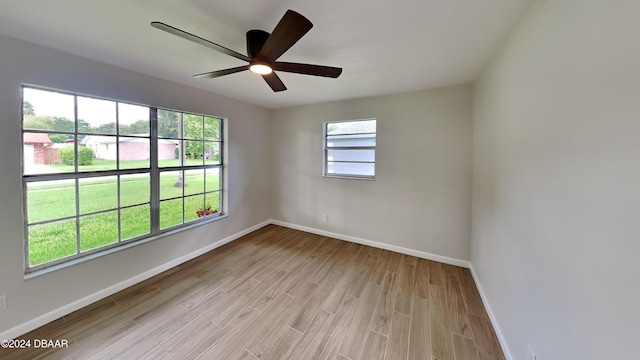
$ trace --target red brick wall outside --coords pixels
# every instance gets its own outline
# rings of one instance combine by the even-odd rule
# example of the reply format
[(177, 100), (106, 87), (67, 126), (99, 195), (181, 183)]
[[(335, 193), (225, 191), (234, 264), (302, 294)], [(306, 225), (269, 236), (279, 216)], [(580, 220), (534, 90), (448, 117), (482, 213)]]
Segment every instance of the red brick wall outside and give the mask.
[(46, 155), (45, 154), (44, 145), (42, 144), (33, 144), (34, 150), (34, 164), (45, 164)]
[(121, 143), (119, 147), (120, 155), (120, 160), (146, 160), (150, 158), (149, 144), (142, 142), (127, 142), (125, 143)]
[(165, 160), (174, 159), (176, 158), (175, 153), (176, 145), (172, 144), (158, 144), (158, 153), (159, 160)]
[[(149, 159), (150, 153), (149, 148), (149, 144), (144, 142), (124, 142), (120, 144), (120, 160), (145, 160)], [(175, 150), (176, 146), (173, 144), (159, 144), (158, 149), (158, 155), (160, 160), (173, 159), (175, 158)]]

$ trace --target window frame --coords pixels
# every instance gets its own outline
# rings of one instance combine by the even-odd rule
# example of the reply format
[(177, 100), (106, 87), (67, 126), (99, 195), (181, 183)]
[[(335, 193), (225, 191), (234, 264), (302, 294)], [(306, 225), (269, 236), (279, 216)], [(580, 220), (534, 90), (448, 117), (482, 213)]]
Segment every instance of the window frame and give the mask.
[[(25, 147), (23, 142), (20, 151), (22, 196), (24, 263), (25, 277), (28, 278), (86, 261), (151, 241), (198, 226), (227, 217), (226, 160), (227, 118), (170, 109), (92, 95), (23, 83), (20, 88), (21, 139), (27, 133), (61, 134), (74, 136), (74, 172), (66, 172), (25, 174)], [(158, 167), (158, 140), (166, 138), (158, 137), (158, 109), (180, 113), (180, 126), (184, 130), (183, 115), (187, 114), (202, 117), (203, 125), (203, 135), (201, 140), (204, 147), (207, 142), (204, 128), (205, 118), (219, 119), (219, 140), (211, 141), (219, 143), (219, 160), (217, 164), (207, 164), (203, 155), (203, 164), (189, 165), (183, 162), (180, 166)], [(78, 150), (80, 146), (79, 136), (85, 135), (110, 136), (115, 137), (149, 139), (149, 168), (120, 168), (120, 141), (116, 139), (116, 168), (105, 170), (79, 171), (79, 159)], [(149, 136), (120, 133), (120, 117), (116, 114), (114, 134), (98, 133), (89, 133), (85, 131), (79, 131), (78, 120), (78, 97), (112, 101), (118, 110), (118, 104), (142, 106), (149, 109)], [(85, 251), (81, 249), (80, 221), (83, 217), (115, 211), (119, 219), (122, 210), (139, 206), (149, 206), (149, 232), (122, 240), (121, 220), (116, 223), (118, 235), (116, 242)], [(32, 129), (25, 129), (23, 109), (25, 100), (24, 93), (25, 88), (74, 96), (74, 125), (74, 131)], [(75, 220), (76, 250), (74, 254), (50, 261), (30, 266), (29, 226), (52, 223), (71, 219)], [(73, 185), (75, 200), (75, 214), (52, 219), (29, 222), (28, 184), (44, 182), (53, 180), (73, 180)], [(187, 171), (189, 170), (202, 170), (205, 177), (202, 193), (185, 195), (184, 186), (180, 197), (183, 201), (182, 223), (161, 229), (160, 224), (160, 176), (163, 171)], [(80, 209), (80, 194), (82, 180), (113, 175), (116, 179), (116, 193), (117, 207), (82, 213)], [(120, 177), (134, 174), (149, 174), (149, 201), (132, 205), (122, 205)], [(204, 195), (218, 192), (219, 209), (217, 213), (187, 221), (184, 206), (185, 197)], [(206, 173), (208, 169), (218, 169), (218, 189), (210, 191), (206, 188)]]
[[(323, 122), (323, 160), (322, 177), (347, 179), (376, 181), (376, 163), (375, 158), (377, 143), (377, 118), (364, 118), (366, 119), (344, 120)], [(329, 124), (346, 123), (361, 122), (364, 121), (375, 121), (376, 125), (376, 133), (372, 133), (376, 135), (376, 145), (370, 146), (364, 146), (330, 147), (327, 146), (328, 128)], [(374, 175), (340, 174), (328, 173), (328, 154), (329, 150), (373, 150), (374, 154), (374, 161), (370, 162), (361, 162), (355, 161), (351, 163), (366, 163), (374, 165)], [(371, 133), (357, 133), (353, 134), (343, 134), (346, 135), (350, 135), (373, 134)]]
[[(177, 229), (180, 229), (194, 222), (198, 222), (208, 218), (216, 218), (225, 215), (223, 206), (225, 202), (223, 198), (224, 190), (224, 143), (225, 119), (219, 117), (166, 109), (167, 108), (155, 108), (155, 125), (156, 134), (155, 138), (156, 150), (159, 139), (170, 139), (179, 141), (180, 152), (184, 151), (186, 142), (191, 141), (201, 141), (203, 148), (203, 164), (195, 166), (186, 165), (159, 167), (157, 161), (151, 162), (156, 164), (157, 177), (152, 177), (152, 183), (154, 178), (158, 182), (157, 187), (157, 202), (158, 210), (156, 214), (160, 217), (160, 203), (164, 201), (170, 201), (179, 199), (183, 199), (183, 223), (170, 226), (162, 229), (160, 219), (154, 223), (152, 218), (152, 231), (154, 224), (158, 225), (156, 231), (161, 234), (167, 232)], [(160, 175), (164, 172), (177, 172), (182, 171), (184, 180), (187, 170), (198, 170), (201, 169), (205, 172), (204, 192), (197, 194), (185, 194), (185, 187), (182, 188), (182, 196), (178, 197), (162, 198), (159, 190)], [(218, 193), (220, 212), (187, 222), (185, 222), (185, 216), (184, 199), (188, 197), (197, 196), (201, 194), (205, 196), (212, 193)], [(180, 121), (182, 128), (177, 138), (160, 137), (157, 133), (157, 114), (158, 110), (176, 112), (180, 114)], [(201, 116), (203, 123), (203, 134), (201, 139), (196, 139), (187, 137), (183, 134), (184, 128), (184, 114), (190, 115)], [(220, 140), (205, 140), (204, 128), (205, 118), (215, 118), (220, 120), (220, 130), (219, 134)], [(219, 164), (213, 164), (205, 165), (204, 160), (205, 144), (209, 142), (215, 142), (220, 144), (219, 149), (220, 153)], [(219, 186), (217, 190), (207, 191), (206, 186), (206, 169), (219, 169), (220, 173), (218, 174), (219, 182)], [(157, 155), (153, 158), (157, 160)], [(154, 211), (152, 206), (152, 216)]]

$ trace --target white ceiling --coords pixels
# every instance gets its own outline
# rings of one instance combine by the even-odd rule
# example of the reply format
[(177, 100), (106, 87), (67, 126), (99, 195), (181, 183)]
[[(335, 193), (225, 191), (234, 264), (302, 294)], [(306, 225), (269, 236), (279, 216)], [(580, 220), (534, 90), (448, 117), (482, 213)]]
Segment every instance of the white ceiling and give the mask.
[[(224, 95), (271, 109), (335, 100), (404, 92), (471, 82), (475, 80), (517, 21), (530, 0), (321, 0), (317, 1), (287, 0), (81, 0), (0, 0), (0, 33), (95, 60)], [(342, 67), (344, 72), (337, 80), (287, 73), (278, 73), (289, 90), (275, 94), (261, 78), (247, 71), (213, 79), (191, 78), (194, 74), (247, 64), (236, 59), (152, 28), (148, 23), (158, 20), (200, 36), (241, 53), (246, 53), (245, 32), (250, 29), (261, 29), (271, 32), (287, 9), (295, 10), (309, 19), (315, 27), (278, 60)]]

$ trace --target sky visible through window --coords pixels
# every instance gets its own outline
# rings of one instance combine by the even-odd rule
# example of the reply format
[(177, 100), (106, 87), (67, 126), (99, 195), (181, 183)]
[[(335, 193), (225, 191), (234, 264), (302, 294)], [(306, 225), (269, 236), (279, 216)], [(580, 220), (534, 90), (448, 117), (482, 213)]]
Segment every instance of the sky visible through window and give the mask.
[[(173, 111), (111, 100), (24, 86), (23, 91), (23, 175), (25, 198), (25, 250), (27, 271), (43, 268), (134, 241), (159, 235), (166, 231), (176, 229), (209, 216), (213, 220), (223, 212), (222, 185), (222, 118)], [(151, 161), (150, 144), (157, 138), (150, 136), (150, 113), (158, 113), (159, 136), (165, 137), (157, 140), (157, 158)]]
[[(41, 90), (30, 88), (24, 88), (24, 101), (28, 102), (32, 105), (36, 115), (43, 116), (50, 116), (64, 118), (71, 120), (75, 120), (74, 111), (74, 96), (47, 90)], [(116, 118), (115, 101), (98, 99), (87, 97), (78, 97), (78, 118), (88, 122), (93, 127), (97, 127), (103, 124), (114, 123)], [(118, 103), (118, 112), (120, 124), (125, 125), (129, 125), (135, 123), (136, 121), (149, 118), (149, 108), (144, 106), (135, 105), (123, 103)]]

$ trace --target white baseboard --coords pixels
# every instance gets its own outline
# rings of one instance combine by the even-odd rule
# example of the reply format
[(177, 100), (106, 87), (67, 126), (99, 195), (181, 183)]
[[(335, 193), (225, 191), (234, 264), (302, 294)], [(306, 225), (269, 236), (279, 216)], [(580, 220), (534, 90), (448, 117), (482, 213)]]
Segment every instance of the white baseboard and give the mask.
[(0, 339), (14, 339), (31, 331), (82, 308), (154, 276), (217, 248), (271, 223), (271, 221), (265, 221), (244, 230), (171, 261), (109, 287), (92, 294), (68, 304), (0, 333)]
[(472, 265), (471, 264), (470, 270), (475, 283), (480, 295), (485, 308), (488, 314), (493, 327), (495, 331), (505, 356), (506, 360), (513, 360), (513, 358), (510, 351), (505, 338), (500, 328), (496, 318), (493, 312), (486, 296), (481, 285), (478, 277)]
[(379, 248), (405, 254), (452, 265), (469, 268), (484, 305), (497, 336), (505, 356), (506, 360), (513, 360), (513, 359), (505, 338), (500, 328), (486, 296), (480, 283), (472, 264), (468, 261), (452, 258), (411, 249), (388, 244), (345, 235), (303, 226), (272, 219), (269, 223), (315, 234)]
[(315, 234), (360, 244), (383, 249), (405, 254), (439, 262), (467, 268), (470, 268), (470, 262), (463, 260), (448, 257), (434, 254), (393, 245), (360, 238), (322, 230), (271, 219), (271, 224), (277, 225)]

